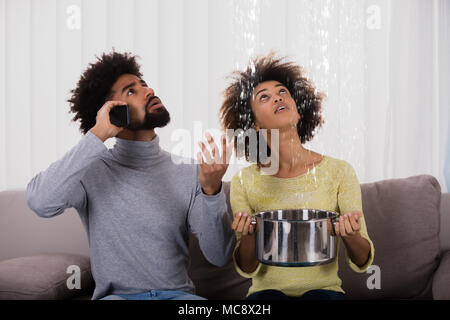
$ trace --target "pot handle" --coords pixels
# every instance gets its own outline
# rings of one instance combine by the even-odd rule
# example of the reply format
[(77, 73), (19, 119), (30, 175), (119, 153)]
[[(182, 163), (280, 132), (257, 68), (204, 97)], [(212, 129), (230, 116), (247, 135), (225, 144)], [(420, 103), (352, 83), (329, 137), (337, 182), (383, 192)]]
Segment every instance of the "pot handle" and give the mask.
[(336, 218), (332, 218), (334, 219), (331, 219), (331, 223), (333, 234), (333, 236), (336, 236), (335, 226), (337, 222)]

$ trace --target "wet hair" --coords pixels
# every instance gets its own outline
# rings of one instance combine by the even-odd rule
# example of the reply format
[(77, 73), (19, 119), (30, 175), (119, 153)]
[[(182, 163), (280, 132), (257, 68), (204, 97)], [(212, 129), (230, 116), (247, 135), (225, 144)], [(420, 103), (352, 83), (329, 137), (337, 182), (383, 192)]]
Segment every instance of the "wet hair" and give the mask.
[[(231, 83), (224, 91), (224, 100), (220, 109), (219, 113), (221, 124), (224, 130), (229, 129), (237, 130), (240, 129), (246, 131), (255, 127), (255, 116), (252, 110), (250, 103), (253, 91), (260, 83), (267, 81), (277, 81), (283, 84), (289, 91), (296, 104), (300, 118), (297, 124), (297, 131), (302, 144), (313, 139), (317, 129), (320, 128), (324, 122), (321, 115), (322, 105), (325, 94), (318, 92), (312, 82), (306, 78), (302, 67), (290, 61), (286, 61), (287, 57), (275, 57), (274, 52), (267, 56), (259, 57), (252, 59), (245, 71), (235, 71), (230, 75)], [(245, 155), (247, 160), (249, 160), (249, 147), (247, 142), (245, 142)], [(235, 137), (235, 149), (237, 144), (237, 137)]]
[(80, 121), (80, 130), (84, 135), (95, 125), (97, 112), (103, 105), (107, 101), (111, 99), (111, 88), (120, 76), (124, 74), (131, 74), (141, 78), (140, 65), (136, 62), (136, 57), (128, 53), (119, 53), (114, 51), (108, 54), (104, 53), (99, 57), (95, 63), (90, 63), (88, 67), (81, 76), (75, 89), (71, 90), (71, 96), (68, 100), (70, 107), (70, 112), (75, 114), (73, 121)]

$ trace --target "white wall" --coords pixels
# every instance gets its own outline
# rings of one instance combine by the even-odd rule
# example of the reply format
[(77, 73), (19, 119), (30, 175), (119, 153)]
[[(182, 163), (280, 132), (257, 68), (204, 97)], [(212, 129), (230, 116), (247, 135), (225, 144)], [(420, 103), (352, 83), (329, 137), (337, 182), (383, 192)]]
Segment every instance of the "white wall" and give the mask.
[[(219, 129), (218, 112), (222, 99), (221, 94), (227, 83), (226, 77), (235, 69), (243, 69), (251, 56), (276, 51), (302, 65), (319, 89), (327, 94), (323, 112), (326, 124), (307, 148), (349, 161), (354, 167), (361, 182), (423, 174), (434, 174), (446, 191), (444, 168), (450, 154), (447, 147), (449, 115), (449, 1), (441, 0), (342, 0), (214, 0), (88, 0), (0, 0), (0, 190), (25, 187), (30, 178), (60, 157), (81, 138), (76, 124), (70, 122), (68, 97), (86, 66), (105, 50), (130, 51), (140, 56), (144, 78), (164, 101), (172, 115), (172, 121), (166, 128), (158, 130), (163, 148), (170, 151), (180, 144), (171, 138), (175, 130), (183, 128), (193, 133), (194, 127)], [(189, 143), (193, 158), (198, 138), (191, 135)], [(229, 180), (240, 166), (231, 166), (225, 178)]]

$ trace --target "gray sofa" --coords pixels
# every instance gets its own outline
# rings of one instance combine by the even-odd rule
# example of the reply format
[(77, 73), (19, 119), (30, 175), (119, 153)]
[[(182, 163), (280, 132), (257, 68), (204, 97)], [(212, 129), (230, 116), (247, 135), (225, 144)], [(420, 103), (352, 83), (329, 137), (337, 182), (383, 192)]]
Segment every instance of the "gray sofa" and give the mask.
[[(342, 286), (350, 299), (450, 299), (450, 193), (441, 194), (440, 185), (434, 177), (425, 175), (407, 178), (387, 180), (361, 185), (364, 212), (369, 233), (375, 245), (375, 257), (373, 265), (367, 273), (354, 273), (344, 262), (345, 250), (341, 250), (339, 257), (339, 275), (343, 282)], [(75, 210), (69, 209), (61, 215), (50, 219), (39, 218), (27, 207), (24, 190), (0, 192), (0, 299), (90, 299), (95, 284), (90, 273), (88, 244), (85, 232)], [(189, 272), (199, 294), (209, 299), (243, 299), (252, 281), (241, 277), (235, 271), (232, 260), (224, 267), (218, 268), (208, 263), (201, 253), (195, 237), (190, 238), (191, 267)], [(229, 190), (229, 183), (225, 183), (227, 194)], [(77, 285), (74, 274), (80, 281)]]

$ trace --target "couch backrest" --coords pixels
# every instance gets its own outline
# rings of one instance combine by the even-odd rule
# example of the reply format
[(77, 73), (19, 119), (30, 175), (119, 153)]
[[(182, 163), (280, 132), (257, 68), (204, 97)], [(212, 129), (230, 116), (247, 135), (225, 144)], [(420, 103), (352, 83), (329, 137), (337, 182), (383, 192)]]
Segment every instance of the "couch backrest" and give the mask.
[(39, 217), (27, 206), (25, 194), (25, 190), (17, 190), (13, 191), (6, 191), (0, 192), (0, 261), (8, 259), (31, 255), (53, 253), (69, 253), (74, 254), (89, 255), (89, 250), (87, 237), (78, 214), (75, 209), (68, 209), (62, 214), (53, 218), (48, 219)]
[(441, 198), (440, 217), (440, 234), (441, 252), (446, 251), (450, 251), (450, 193), (443, 193)]
[[(394, 179), (361, 185), (364, 211), (369, 234), (374, 243), (375, 249), (374, 265), (379, 267), (381, 289), (368, 289), (367, 282), (376, 285), (375, 274), (364, 273), (358, 274), (350, 270), (343, 260), (344, 250), (341, 250), (339, 275), (343, 281), (343, 287), (350, 298), (372, 299), (377, 298), (418, 298), (430, 297), (431, 293), (430, 288), (432, 275), (439, 262), (439, 209), (441, 198), (440, 188), (436, 179), (431, 176), (422, 175), (405, 179)], [(70, 208), (62, 215), (49, 219), (37, 217), (26, 205), (24, 190), (0, 192), (0, 260), (29, 255), (58, 252), (89, 255), (89, 250), (86, 235), (76, 211)], [(191, 260), (190, 275), (196, 286), (198, 294), (211, 299), (239, 299), (244, 298), (251, 283), (249, 279), (241, 278), (235, 270), (231, 259), (225, 267), (218, 268), (208, 263), (199, 249), (195, 238), (191, 237), (190, 244)], [(450, 195), (446, 194), (441, 205), (450, 211)], [(229, 194), (229, 182), (223, 184), (228, 198)]]
[[(339, 274), (343, 282), (343, 288), (348, 294), (350, 298), (369, 299), (394, 299), (431, 298), (431, 286), (433, 274), (439, 263), (440, 249), (439, 243), (441, 191), (438, 181), (433, 177), (427, 174), (403, 179), (394, 179), (371, 183), (361, 185), (363, 208), (369, 234), (374, 244), (375, 250), (375, 256), (372, 267), (368, 273), (359, 274), (350, 270), (344, 261), (345, 250), (341, 250), (339, 260)], [(376, 276), (379, 276), (379, 288), (377, 288)]]

